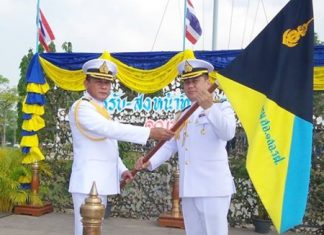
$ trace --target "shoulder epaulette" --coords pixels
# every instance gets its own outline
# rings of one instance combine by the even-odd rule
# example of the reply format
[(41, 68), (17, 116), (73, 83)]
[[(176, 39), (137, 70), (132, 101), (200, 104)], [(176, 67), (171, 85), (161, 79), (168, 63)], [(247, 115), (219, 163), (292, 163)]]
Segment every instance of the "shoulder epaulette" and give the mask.
[(82, 100), (90, 102), (91, 99), (86, 97), (83, 97)]

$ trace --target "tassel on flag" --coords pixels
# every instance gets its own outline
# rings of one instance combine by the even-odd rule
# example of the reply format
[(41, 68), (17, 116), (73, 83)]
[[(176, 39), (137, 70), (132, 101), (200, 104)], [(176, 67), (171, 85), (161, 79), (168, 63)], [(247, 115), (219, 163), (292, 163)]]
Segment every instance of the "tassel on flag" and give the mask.
[(191, 0), (187, 0), (186, 20), (186, 27), (185, 34), (187, 39), (193, 44), (195, 44), (198, 40), (202, 34), (202, 30), (198, 19), (196, 16), (193, 5), (191, 2)]
[(54, 40), (55, 38), (53, 33), (41, 9), (39, 9), (40, 16), (39, 19), (39, 30), (38, 28), (39, 34), (39, 41), (44, 48), (46, 52), (50, 52), (50, 50), (49, 46), (50, 42)]

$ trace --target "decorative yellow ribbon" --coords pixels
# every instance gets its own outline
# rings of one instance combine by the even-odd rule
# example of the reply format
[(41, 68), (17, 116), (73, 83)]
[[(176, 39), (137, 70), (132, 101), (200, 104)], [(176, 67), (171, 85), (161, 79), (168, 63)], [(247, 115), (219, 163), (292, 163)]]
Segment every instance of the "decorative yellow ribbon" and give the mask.
[(31, 119), (27, 120), (24, 120), (22, 124), (22, 129), (28, 131), (37, 131), (45, 127), (45, 122), (43, 118), (42, 118), (38, 115), (33, 114)]
[(42, 84), (29, 83), (28, 85), (27, 83), (27, 92), (32, 92), (41, 94), (45, 94), (49, 89), (49, 87), (48, 83)]
[(26, 164), (35, 163), (33, 162), (44, 160), (45, 158), (44, 156), (38, 147), (31, 147), (30, 150), (31, 151), (27, 154), (26, 155), (22, 161), (22, 163)]
[(23, 136), (20, 143), (20, 146), (25, 147), (38, 147), (39, 143), (38, 137), (36, 133), (35, 135), (27, 136)]

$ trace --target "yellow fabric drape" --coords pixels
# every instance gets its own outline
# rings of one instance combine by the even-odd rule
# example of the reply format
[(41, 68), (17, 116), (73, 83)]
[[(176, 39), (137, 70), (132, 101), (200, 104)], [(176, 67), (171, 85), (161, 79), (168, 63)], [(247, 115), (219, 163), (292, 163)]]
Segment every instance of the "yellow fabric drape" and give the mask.
[(23, 102), (22, 109), (22, 110), (24, 113), (31, 114), (43, 115), (44, 113), (44, 106), (38, 105), (37, 104), (33, 105), (28, 104), (24, 103)]
[(39, 56), (40, 63), (47, 77), (51, 79), (57, 86), (63, 89), (73, 91), (81, 91), (85, 89), (83, 84), (84, 78), (85, 80), (85, 75), (82, 71), (82, 69), (78, 70), (73, 70), (73, 71), (62, 69), (56, 66), (44, 59), (40, 57)]
[(44, 160), (45, 158), (44, 156), (38, 147), (31, 147), (30, 152), (27, 154), (26, 155), (22, 161), (22, 163), (27, 164), (34, 163), (32, 162)]
[(29, 147), (38, 147), (39, 143), (38, 137), (36, 133), (35, 135), (27, 136), (23, 136), (20, 143), (20, 146)]
[[(152, 93), (162, 89), (173, 81), (178, 76), (177, 66), (182, 60), (195, 58), (192, 50), (187, 50), (183, 52), (180, 52), (173, 57), (165, 64), (157, 68), (149, 70), (143, 70), (131, 67), (116, 59), (109, 54), (109, 52), (105, 52), (98, 58), (108, 59), (115, 63), (118, 67), (117, 78), (127, 87), (141, 93)], [(54, 65), (43, 58), (39, 57), (40, 62), (47, 77), (54, 81), (56, 85), (63, 89), (73, 91), (81, 91), (85, 89), (83, 83), (85, 76), (81, 70), (70, 71), (68, 70), (62, 69)]]
[(32, 92), (41, 94), (45, 94), (49, 89), (49, 87), (48, 83), (42, 84), (29, 83), (28, 85), (27, 83), (27, 92)]
[(317, 66), (319, 67), (314, 67), (314, 90), (324, 90), (324, 66)]
[(177, 66), (180, 62), (186, 59), (190, 59), (195, 58), (193, 51), (189, 50), (183, 51), (185, 52), (180, 52), (173, 57), (165, 64), (157, 68), (149, 70), (143, 70), (135, 68), (130, 67), (123, 63), (117, 60), (112, 57), (112, 61), (116, 64), (118, 68), (117, 77), (125, 86), (131, 89), (141, 93), (153, 93), (162, 89), (173, 81), (178, 75)]
[[(187, 50), (178, 53), (174, 56), (165, 64), (157, 68), (149, 70), (144, 70), (131, 67), (111, 56), (109, 52), (105, 52), (98, 58), (108, 59), (114, 62), (118, 66), (117, 79), (127, 87), (137, 92), (146, 94), (149, 93), (153, 93), (162, 89), (173, 81), (178, 76), (177, 66), (182, 60), (195, 58), (193, 51), (189, 50)], [(54, 81), (56, 85), (63, 89), (73, 91), (81, 91), (85, 89), (83, 83), (85, 76), (81, 69), (73, 71), (62, 69), (49, 62), (43, 58), (39, 57), (40, 62), (47, 77)], [(314, 67), (314, 90), (324, 90), (324, 67)], [(215, 75), (212, 74), (212, 79), (215, 79)], [(36, 88), (32, 89), (35, 93)]]
[(27, 120), (24, 120), (22, 125), (22, 129), (28, 131), (37, 131), (45, 127), (45, 123), (44, 119), (39, 116), (34, 114), (31, 119)]

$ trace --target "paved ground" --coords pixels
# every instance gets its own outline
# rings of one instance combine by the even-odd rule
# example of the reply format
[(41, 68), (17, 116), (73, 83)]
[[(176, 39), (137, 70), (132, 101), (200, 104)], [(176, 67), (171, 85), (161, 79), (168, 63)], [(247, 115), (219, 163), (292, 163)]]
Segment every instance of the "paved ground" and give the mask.
[[(26, 215), (14, 215), (4, 216), (0, 218), (0, 235), (73, 235), (73, 215), (67, 214), (50, 213), (39, 217), (35, 217)], [(182, 229), (160, 227), (156, 221), (138, 220), (133, 219), (113, 218), (104, 219), (102, 235), (106, 234), (113, 235), (185, 235), (185, 231)], [(258, 235), (253, 230), (253, 228), (249, 229), (238, 229), (230, 228), (229, 235)], [(289, 232), (284, 235), (303, 235)], [(272, 235), (276, 234), (274, 231), (267, 234)]]

